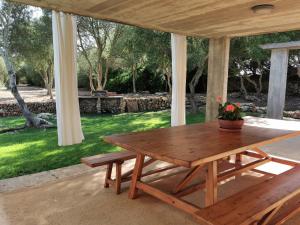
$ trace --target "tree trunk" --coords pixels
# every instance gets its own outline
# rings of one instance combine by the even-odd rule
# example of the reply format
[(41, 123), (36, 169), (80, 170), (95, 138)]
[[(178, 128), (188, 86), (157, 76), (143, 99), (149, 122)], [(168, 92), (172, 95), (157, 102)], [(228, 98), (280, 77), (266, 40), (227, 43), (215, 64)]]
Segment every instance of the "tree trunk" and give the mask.
[(200, 78), (203, 74), (204, 67), (199, 68), (199, 66), (195, 74), (189, 84), (190, 94), (190, 101), (192, 109), (191, 108), (192, 113), (197, 113), (198, 111), (198, 109), (195, 97), (195, 90), (197, 85), (198, 85)]
[(103, 70), (101, 62), (99, 62), (98, 65), (98, 69), (97, 84), (97, 91), (102, 91), (103, 89), (102, 83), (103, 77)]
[(167, 79), (168, 91), (170, 95), (172, 92), (172, 86), (171, 79), (171, 75), (167, 75)]
[(241, 90), (240, 90), (242, 94), (243, 94), (245, 99), (249, 98), (248, 97), (248, 93), (246, 88), (244, 84), (244, 79), (241, 75), (240, 77), (240, 80)]
[(255, 89), (256, 93), (256, 94), (260, 94), (260, 90), (256, 82), (255, 81), (250, 79), (250, 77), (246, 76), (245, 75), (246, 80), (251, 84), (252, 84)]
[(79, 27), (78, 25), (77, 30), (79, 42), (79, 46), (81, 47), (83, 55), (85, 58), (89, 66), (89, 72), (88, 74), (89, 82), (90, 89), (91, 95), (94, 90), (95, 92), (95, 89), (93, 81), (93, 66), (90, 60), (87, 52), (85, 48), (84, 47), (80, 31)]
[(260, 91), (256, 94), (260, 95), (262, 92), (263, 87), (262, 80), (263, 75), (260, 75), (259, 80), (259, 87), (258, 91)]
[(47, 71), (48, 77), (48, 91), (47, 91), (50, 97), (50, 99), (53, 99), (53, 90), (52, 92), (53, 87), (54, 75), (53, 71), (53, 67), (52, 63), (49, 63)]
[(89, 81), (89, 83), (91, 94), (94, 90), (95, 92), (95, 89), (93, 81), (93, 74), (92, 76), (93, 70), (91, 66), (89, 69), (89, 77), (88, 75)]
[(136, 70), (135, 66), (132, 66), (132, 81), (133, 89), (133, 93), (136, 93)]
[(103, 89), (105, 89), (108, 79), (108, 75), (110, 66), (109, 60), (106, 60), (106, 64), (104, 76)]
[(4, 51), (3, 54), (4, 61), (5, 63), (9, 78), (9, 88), (14, 97), (17, 101), (19, 107), (22, 112), (23, 115), (26, 119), (26, 126), (29, 127), (34, 127), (38, 128), (45, 127), (52, 127), (53, 125), (47, 121), (43, 119), (37, 118), (34, 114), (30, 112), (25, 102), (19, 93), (16, 82), (16, 74), (13, 66), (9, 59), (9, 57), (6, 51)]
[(51, 83), (50, 85), (50, 81), (49, 72), (47, 71), (41, 71), (40, 73), (42, 74), (42, 78), (44, 83), (44, 85), (47, 91), (47, 95), (50, 96), (50, 99), (53, 99), (52, 88)]
[(52, 124), (47, 121), (43, 119), (38, 118), (33, 114), (29, 111), (25, 102), (19, 93), (17, 88), (16, 81), (16, 73), (10, 70), (9, 72), (10, 82), (10, 88), (11, 92), (16, 100), (17, 100), (19, 106), (21, 110), (23, 115), (26, 119), (26, 126), (29, 127), (34, 127), (38, 128), (45, 127), (52, 127)]

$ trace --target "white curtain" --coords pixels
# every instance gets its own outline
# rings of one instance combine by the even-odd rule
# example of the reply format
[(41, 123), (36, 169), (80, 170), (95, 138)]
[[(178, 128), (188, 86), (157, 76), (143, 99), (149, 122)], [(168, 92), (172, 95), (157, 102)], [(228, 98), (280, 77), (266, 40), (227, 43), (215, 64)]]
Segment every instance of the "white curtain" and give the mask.
[(187, 47), (186, 36), (171, 33), (171, 37), (172, 59), (172, 94), (171, 117), (171, 125), (176, 126), (185, 125), (186, 121), (186, 107), (185, 109), (186, 87), (187, 53)]
[(58, 144), (61, 146), (76, 144), (81, 143), (84, 138), (82, 131), (80, 117), (77, 82), (76, 48), (77, 43), (76, 26), (75, 18), (71, 15), (60, 12), (53, 11), (52, 14), (53, 39), (54, 57), (54, 69), (55, 79), (56, 101), (57, 121), (58, 139)]

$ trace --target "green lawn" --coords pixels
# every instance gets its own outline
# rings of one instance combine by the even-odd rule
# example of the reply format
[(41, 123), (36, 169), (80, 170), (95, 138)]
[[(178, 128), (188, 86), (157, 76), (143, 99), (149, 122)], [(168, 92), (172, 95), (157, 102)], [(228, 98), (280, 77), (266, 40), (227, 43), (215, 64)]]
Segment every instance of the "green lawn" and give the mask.
[[(40, 129), (28, 129), (14, 133), (0, 134), (0, 179), (12, 177), (54, 169), (80, 163), (80, 158), (87, 156), (115, 151), (119, 149), (103, 142), (102, 137), (107, 135), (125, 132), (147, 130), (156, 128), (167, 127), (170, 125), (170, 113), (165, 111), (160, 112), (137, 113), (131, 114), (109, 115), (82, 116), (82, 121), (83, 129), (85, 137), (85, 141), (81, 144), (65, 147), (57, 147), (57, 136), (56, 129), (50, 129), (46, 130)], [(11, 127), (20, 126), (25, 123), (23, 117), (9, 117), (7, 118), (0, 118), (0, 129)], [(187, 123), (203, 122), (204, 118), (203, 114), (199, 113), (198, 115), (187, 115)]]

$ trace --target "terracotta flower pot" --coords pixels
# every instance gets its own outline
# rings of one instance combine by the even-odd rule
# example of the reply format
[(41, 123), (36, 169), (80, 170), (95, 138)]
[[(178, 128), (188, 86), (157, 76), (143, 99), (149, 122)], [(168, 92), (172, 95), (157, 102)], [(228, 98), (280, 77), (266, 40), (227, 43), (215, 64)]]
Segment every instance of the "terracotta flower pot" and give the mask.
[(244, 123), (244, 120), (237, 120), (233, 121), (229, 120), (225, 120), (219, 119), (219, 125), (222, 130), (234, 131), (238, 131), (241, 130)]

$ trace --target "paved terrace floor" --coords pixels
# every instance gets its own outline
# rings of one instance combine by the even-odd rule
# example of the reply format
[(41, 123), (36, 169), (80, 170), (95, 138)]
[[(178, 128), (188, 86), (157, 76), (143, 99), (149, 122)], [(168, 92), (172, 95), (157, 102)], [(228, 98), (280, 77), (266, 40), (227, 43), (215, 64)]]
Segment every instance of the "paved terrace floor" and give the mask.
[[(103, 189), (103, 180), (105, 173), (104, 169), (87, 171), (83, 174), (44, 184), (38, 187), (24, 188), (20, 190), (0, 194), (0, 225), (121, 225), (195, 225), (197, 224), (192, 217), (176, 209), (145, 194), (141, 193), (139, 198), (135, 200), (128, 200), (127, 195), (128, 185), (124, 186), (124, 191), (120, 196), (115, 195), (112, 189)], [(224, 184), (219, 190), (219, 195), (220, 199), (233, 194), (244, 188), (259, 182), (266, 178), (255, 173), (248, 173)], [(300, 137), (267, 146), (264, 149), (271, 154), (300, 161), (299, 147), (300, 141)], [(284, 127), (288, 129), (300, 129), (299, 123), (292, 121), (284, 122), (261, 119), (248, 118), (247, 120), (253, 124), (274, 127)], [(170, 177), (166, 180), (155, 182), (155, 185), (164, 190), (170, 189), (184, 173), (174, 176)], [(199, 191), (185, 198), (199, 205), (203, 205), (203, 192)], [(277, 164), (272, 163), (263, 167), (264, 169), (279, 172), (285, 170), (285, 167), (281, 167)], [(300, 224), (300, 215), (288, 221), (285, 225), (296, 225)], [(127, 170), (133, 165), (133, 161), (126, 163)], [(203, 179), (203, 174), (199, 174), (199, 179)]]

